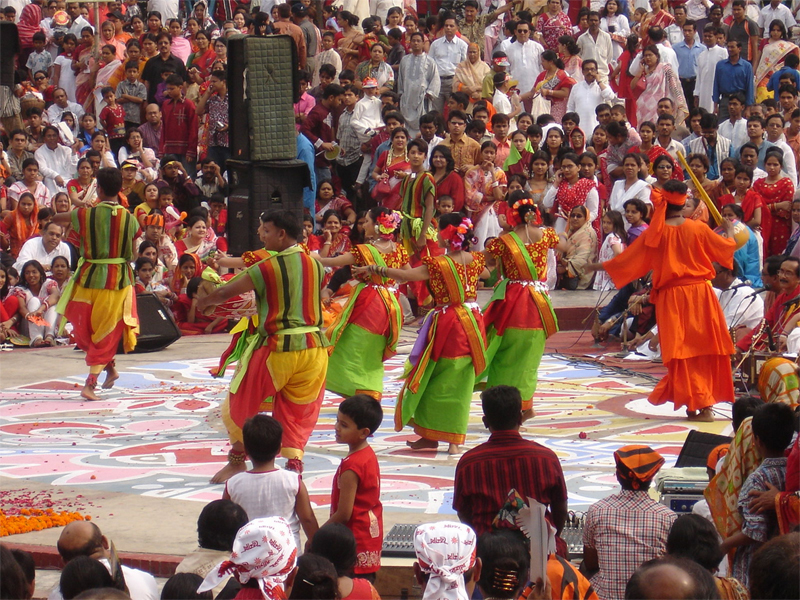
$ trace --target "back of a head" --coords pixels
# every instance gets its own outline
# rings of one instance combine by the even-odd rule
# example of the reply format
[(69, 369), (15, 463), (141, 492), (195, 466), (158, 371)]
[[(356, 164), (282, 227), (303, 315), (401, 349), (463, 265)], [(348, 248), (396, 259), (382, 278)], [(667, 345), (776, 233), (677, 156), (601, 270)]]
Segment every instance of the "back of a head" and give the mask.
[(714, 579), (711, 573), (692, 560), (667, 556), (646, 562), (637, 569), (628, 581), (625, 591), (625, 600), (718, 600), (720, 596)]
[(800, 571), (800, 533), (794, 532), (770, 540), (755, 552), (750, 563), (749, 580), (751, 598), (769, 600), (800, 599), (800, 580), (797, 575)]
[(249, 520), (244, 508), (228, 499), (219, 499), (211, 502), (204, 507), (199, 515), (197, 524), (198, 532), (198, 543), (201, 548), (230, 552), (237, 533)]
[(324, 557), (331, 561), (340, 577), (353, 575), (353, 569), (357, 560), (356, 543), (354, 535), (346, 525), (340, 523), (330, 522), (319, 528), (312, 539), (310, 552), (316, 555)]
[(734, 433), (737, 431), (742, 422), (748, 417), (752, 417), (757, 409), (765, 403), (761, 398), (750, 396), (745, 397), (739, 398), (734, 402), (732, 409), (732, 425)]
[(115, 583), (107, 567), (97, 560), (86, 556), (78, 556), (68, 562), (61, 573), (59, 586), (64, 600), (70, 600), (85, 590), (99, 588), (114, 587)]
[(784, 451), (791, 442), (794, 434), (794, 413), (789, 405), (780, 403), (770, 403), (760, 406), (754, 413), (752, 423), (753, 435), (758, 438), (765, 448), (772, 452), (779, 453)]
[(526, 549), (522, 541), (509, 531), (484, 533), (479, 539), (477, 547), (477, 557), (481, 559), (482, 565), (480, 578), (477, 583), (485, 597), (502, 598), (517, 598), (521, 589), (526, 584), (529, 561)]
[(15, 559), (10, 549), (4, 545), (0, 545), (0, 599), (5, 600), (16, 600), (27, 597), (27, 588), (25, 575), (21, 567)]
[(267, 463), (275, 458), (280, 451), (281, 446), (283, 429), (280, 423), (270, 415), (258, 414), (246, 420), (242, 429), (243, 443), (247, 454), (255, 464)]
[(212, 600), (213, 596), (211, 590), (200, 593), (196, 591), (203, 582), (203, 578), (199, 575), (195, 573), (176, 573), (165, 583), (160, 596), (161, 600)]
[(666, 544), (667, 552), (670, 556), (686, 558), (695, 561), (710, 572), (714, 572), (724, 555), (720, 549), (718, 533), (711, 522), (699, 515), (693, 514), (685, 514), (678, 517), (671, 527)]
[(122, 591), (115, 588), (95, 588), (83, 592), (75, 597), (74, 600), (131, 600), (130, 595)]
[(337, 600), (341, 598), (338, 588), (338, 577), (334, 565), (326, 558), (314, 554), (306, 553), (297, 560), (297, 569), (289, 600)]
[(517, 429), (521, 422), (522, 399), (519, 390), (513, 386), (499, 385), (484, 390), (481, 395), (482, 408), (486, 425), (494, 430), (508, 430)]

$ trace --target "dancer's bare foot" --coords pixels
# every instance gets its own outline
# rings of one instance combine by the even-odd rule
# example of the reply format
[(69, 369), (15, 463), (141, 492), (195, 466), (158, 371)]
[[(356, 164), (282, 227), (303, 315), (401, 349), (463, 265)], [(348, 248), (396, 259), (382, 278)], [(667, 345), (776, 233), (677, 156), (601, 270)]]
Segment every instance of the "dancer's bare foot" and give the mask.
[(709, 406), (697, 412), (698, 411), (686, 411), (688, 420), (698, 422), (714, 422), (715, 418), (712, 410)]
[(106, 376), (104, 382), (102, 385), (102, 389), (111, 389), (114, 385), (115, 381), (119, 378), (119, 374), (115, 367), (116, 366), (109, 365), (105, 368)]
[(101, 399), (95, 392), (95, 386), (91, 386), (87, 384), (82, 390), (80, 396), (85, 399), (91, 401), (97, 401)]
[(246, 466), (244, 462), (235, 464), (228, 462), (225, 466), (214, 475), (210, 480), (210, 484), (217, 484), (224, 483), (229, 479), (238, 473), (246, 471)]
[(523, 424), (526, 421), (535, 417), (535, 410), (532, 408), (523, 411), (521, 416), (522, 420)]
[(453, 455), (457, 455), (462, 453), (461, 445), (450, 443), (448, 449), (448, 454), (452, 456)]
[(434, 450), (438, 448), (438, 442), (424, 438), (420, 438), (413, 442), (407, 440), (407, 446), (413, 450), (421, 450), (434, 449)]

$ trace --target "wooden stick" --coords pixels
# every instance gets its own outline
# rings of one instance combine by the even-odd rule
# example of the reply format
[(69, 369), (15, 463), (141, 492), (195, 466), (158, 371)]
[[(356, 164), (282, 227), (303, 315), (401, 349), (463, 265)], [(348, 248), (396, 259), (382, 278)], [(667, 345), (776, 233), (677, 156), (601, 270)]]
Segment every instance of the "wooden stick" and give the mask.
[(699, 182), (689, 166), (682, 152), (678, 151), (677, 154), (680, 162), (689, 175), (700, 195), (700, 197), (706, 205), (716, 224), (719, 225), (722, 223), (722, 217), (718, 209)]

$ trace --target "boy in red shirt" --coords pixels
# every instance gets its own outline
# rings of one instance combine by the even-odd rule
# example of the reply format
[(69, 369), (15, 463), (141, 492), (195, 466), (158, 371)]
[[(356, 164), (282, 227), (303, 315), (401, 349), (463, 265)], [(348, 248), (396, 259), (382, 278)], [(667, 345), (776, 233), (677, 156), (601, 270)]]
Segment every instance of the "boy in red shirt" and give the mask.
[(180, 75), (174, 74), (166, 78), (166, 98), (162, 106), (162, 121), (161, 136), (159, 152), (160, 156), (167, 154), (174, 154), (184, 166), (186, 173), (193, 179), (197, 172), (196, 164), (198, 141), (198, 118), (195, 105), (192, 101), (183, 97), (183, 80)]
[(106, 105), (99, 115), (99, 120), (108, 135), (110, 145), (115, 157), (118, 155), (119, 151), (123, 146), (125, 142), (125, 112), (123, 107), (117, 103), (115, 93), (112, 87), (108, 86), (101, 89), (101, 94)]
[(344, 523), (354, 534), (358, 559), (354, 569), (355, 575), (373, 581), (379, 569), (383, 538), (382, 505), (380, 501), (380, 472), (377, 459), (367, 440), (377, 429), (384, 417), (380, 402), (362, 393), (343, 400), (339, 407), (335, 429), (335, 442), (348, 444), (349, 450), (347, 456), (342, 460), (333, 479), (331, 501), (331, 516), (328, 522)]

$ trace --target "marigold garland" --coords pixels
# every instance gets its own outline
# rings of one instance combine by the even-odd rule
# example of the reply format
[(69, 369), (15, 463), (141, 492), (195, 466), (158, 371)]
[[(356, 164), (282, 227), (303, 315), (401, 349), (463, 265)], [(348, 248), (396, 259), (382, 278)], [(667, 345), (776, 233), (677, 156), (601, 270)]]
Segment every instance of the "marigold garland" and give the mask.
[(0, 509), (0, 537), (24, 533), (62, 526), (74, 521), (90, 521), (92, 517), (76, 512), (61, 511), (57, 512), (52, 509), (43, 510), (35, 509), (23, 509), (14, 515), (8, 515)]

